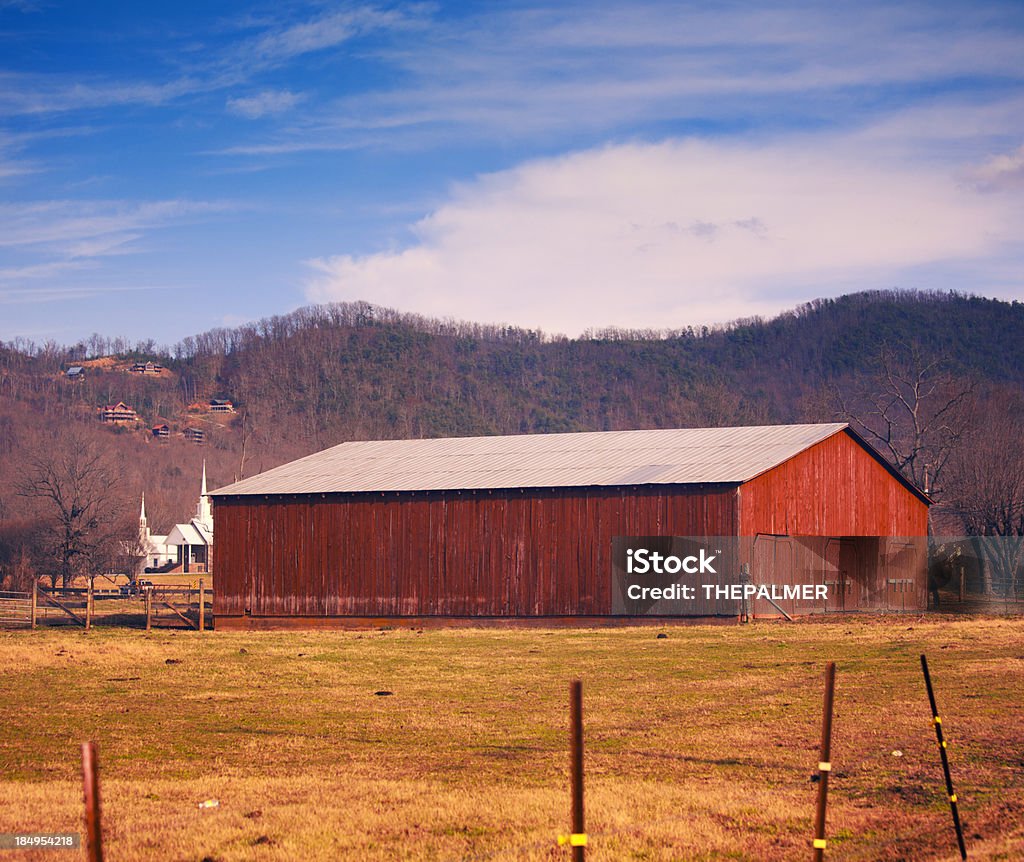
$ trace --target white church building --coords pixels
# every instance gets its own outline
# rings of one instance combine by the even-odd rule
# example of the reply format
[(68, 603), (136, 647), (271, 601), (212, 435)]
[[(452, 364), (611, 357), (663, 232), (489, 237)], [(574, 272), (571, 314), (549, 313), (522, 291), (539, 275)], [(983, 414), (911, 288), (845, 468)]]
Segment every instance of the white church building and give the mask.
[(145, 510), (145, 500), (143, 496), (139, 522), (140, 544), (146, 556), (140, 562), (138, 574), (157, 571), (163, 572), (202, 573), (212, 572), (213, 532), (212, 508), (207, 493), (207, 481), (204, 461), (200, 494), (197, 504), (195, 516), (186, 523), (175, 524), (167, 535), (156, 535), (151, 532)]

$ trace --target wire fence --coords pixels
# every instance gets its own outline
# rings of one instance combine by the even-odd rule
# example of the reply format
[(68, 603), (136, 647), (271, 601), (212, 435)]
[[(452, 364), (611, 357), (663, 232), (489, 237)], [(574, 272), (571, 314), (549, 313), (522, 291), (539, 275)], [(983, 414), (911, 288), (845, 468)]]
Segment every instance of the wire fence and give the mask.
[[(585, 827), (583, 690), (580, 679), (570, 682), (569, 725), (570, 773), (568, 834), (554, 828), (552, 838), (461, 857), (463, 862), (480, 862), (502, 858), (520, 858), (533, 851), (560, 848), (568, 850), (573, 862), (586, 862), (587, 852), (593, 838), (604, 839), (625, 830), (615, 829), (589, 835)], [(836, 663), (828, 662), (826, 666), (821, 737), (815, 780), (818, 786), (813, 832), (807, 840), (815, 862), (822, 862), (830, 843), (826, 826), (828, 778), (832, 771), (831, 752), (836, 672)], [(86, 858), (91, 862), (104, 862), (104, 835), (97, 747), (93, 741), (86, 741), (81, 746)], [(945, 797), (950, 804), (956, 842), (961, 859), (967, 860), (967, 851), (957, 807), (958, 797), (955, 792), (934, 687), (929, 673), (926, 656), (922, 654), (920, 658), (932, 718), (930, 723), (936, 735), (943, 772)], [(683, 820), (674, 816), (653, 821), (661, 824)], [(938, 799), (942, 791), (937, 784), (933, 792)], [(921, 732), (928, 733), (922, 723)]]
[(932, 537), (929, 542), (929, 609), (949, 613), (1024, 614), (1024, 536)]

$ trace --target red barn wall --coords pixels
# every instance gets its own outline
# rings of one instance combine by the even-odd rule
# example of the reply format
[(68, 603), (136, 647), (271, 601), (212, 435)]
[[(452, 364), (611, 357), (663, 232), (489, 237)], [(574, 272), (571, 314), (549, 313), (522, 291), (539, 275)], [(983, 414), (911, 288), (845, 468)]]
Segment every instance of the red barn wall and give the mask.
[(214, 497), (217, 557), (215, 610), (221, 623), (250, 612), (252, 616), (519, 616), (608, 615), (612, 606), (612, 538), (619, 535), (736, 535), (735, 486), (683, 486), (595, 488), (260, 497)]
[(765, 534), (838, 537), (867, 536), (927, 536), (928, 506), (848, 433), (840, 432), (741, 486), (739, 493), (739, 525), (741, 537)]

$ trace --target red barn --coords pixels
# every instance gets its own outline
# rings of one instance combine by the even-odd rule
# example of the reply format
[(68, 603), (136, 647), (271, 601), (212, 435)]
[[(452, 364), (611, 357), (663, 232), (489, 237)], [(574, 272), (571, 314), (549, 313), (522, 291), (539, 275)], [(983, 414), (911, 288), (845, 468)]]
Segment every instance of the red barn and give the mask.
[[(845, 424), (803, 425), (555, 434), (344, 443), (213, 492), (217, 555), (217, 627), (360, 625), (386, 618), (547, 619), (570, 617), (582, 622), (613, 617), (612, 539), (623, 536), (743, 537), (741, 552), (756, 582), (831, 584), (830, 605), (779, 602), (788, 613), (864, 609), (918, 609), (926, 606), (926, 575), (916, 538), (927, 536), (928, 499)], [(777, 613), (764, 603), (753, 606), (756, 613)]]

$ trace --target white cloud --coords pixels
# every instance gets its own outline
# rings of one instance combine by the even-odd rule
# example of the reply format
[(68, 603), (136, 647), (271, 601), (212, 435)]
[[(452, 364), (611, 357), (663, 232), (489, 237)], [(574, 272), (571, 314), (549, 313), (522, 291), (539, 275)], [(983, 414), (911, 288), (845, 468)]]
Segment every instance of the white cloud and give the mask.
[(417, 241), (408, 248), (368, 255), (343, 255), (313, 259), (307, 296), (315, 301), (361, 299), (430, 315), (509, 323), (575, 334), (590, 326), (680, 326), (776, 312), (797, 302), (850, 289), (898, 286), (900, 275), (941, 262), (968, 262), (994, 254), (1001, 244), (1024, 240), (1018, 204), (1008, 195), (981, 194), (957, 181), (948, 169), (877, 161), (877, 155), (838, 139), (805, 138), (767, 146), (689, 141), (613, 146), (530, 163), (459, 186), (438, 210), (411, 227)]
[(1024, 144), (1014, 151), (993, 156), (972, 173), (972, 178), (977, 184), (979, 188), (986, 191), (1017, 190), (1024, 190)]
[(305, 99), (304, 95), (285, 90), (281, 91), (265, 90), (253, 96), (228, 99), (226, 108), (231, 112), (250, 119), (256, 119), (269, 115), (279, 114), (289, 110)]

